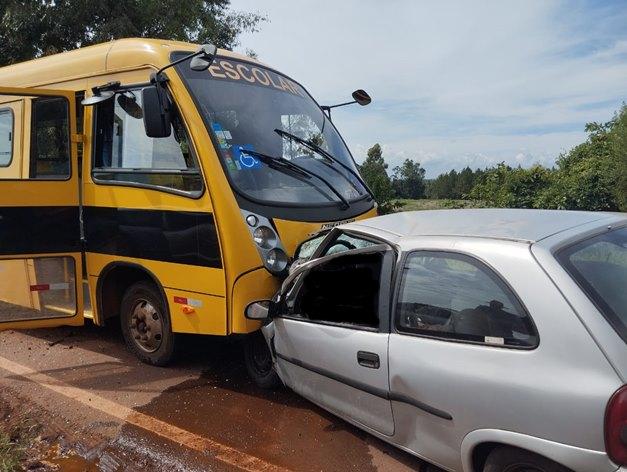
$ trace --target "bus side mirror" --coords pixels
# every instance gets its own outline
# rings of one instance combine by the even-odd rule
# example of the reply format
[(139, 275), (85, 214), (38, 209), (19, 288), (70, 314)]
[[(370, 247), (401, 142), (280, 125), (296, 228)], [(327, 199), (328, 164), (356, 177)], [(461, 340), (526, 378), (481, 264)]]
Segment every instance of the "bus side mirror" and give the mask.
[(200, 46), (196, 52), (200, 54), (192, 58), (190, 62), (190, 69), (197, 71), (202, 71), (207, 70), (213, 61), (217, 53), (217, 49), (215, 45), (211, 44), (207, 44)]
[(142, 89), (142, 96), (143, 118), (146, 135), (152, 138), (156, 138), (169, 137), (171, 133), (171, 120), (169, 111), (165, 108), (160, 94), (165, 94), (165, 90), (158, 91), (159, 84), (148, 86)]
[(365, 106), (371, 103), (371, 98), (367, 92), (362, 89), (357, 89), (359, 90), (355, 90), (352, 94), (353, 99), (361, 106)]

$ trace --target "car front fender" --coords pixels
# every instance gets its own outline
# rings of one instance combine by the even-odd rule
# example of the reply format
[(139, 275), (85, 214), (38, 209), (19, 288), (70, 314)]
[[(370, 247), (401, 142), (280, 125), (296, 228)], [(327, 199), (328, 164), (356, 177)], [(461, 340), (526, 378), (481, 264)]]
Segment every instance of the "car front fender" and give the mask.
[(276, 363), (276, 357), (274, 349), (273, 341), (275, 334), (275, 328), (274, 323), (275, 322), (271, 321), (260, 328), (262, 332), (270, 350), (272, 357), (273, 363)]

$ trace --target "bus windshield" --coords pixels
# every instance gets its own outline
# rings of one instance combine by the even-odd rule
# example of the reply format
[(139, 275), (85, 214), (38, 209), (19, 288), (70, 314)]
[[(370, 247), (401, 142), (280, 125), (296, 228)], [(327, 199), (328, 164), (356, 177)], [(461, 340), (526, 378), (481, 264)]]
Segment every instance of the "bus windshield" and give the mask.
[[(207, 71), (192, 71), (185, 62), (177, 68), (194, 97), (218, 148), (218, 152), (232, 184), (238, 192), (246, 197), (267, 203), (295, 205), (336, 204), (340, 199), (338, 194), (349, 202), (368, 196), (367, 191), (357, 177), (343, 165), (356, 172), (356, 167), (351, 155), (337, 131), (312, 98), (300, 85), (273, 70), (234, 59), (218, 58)], [(285, 159), (309, 172), (304, 178), (304, 173), (289, 172), (285, 166), (274, 166), (245, 150), (253, 151), (278, 159)]]

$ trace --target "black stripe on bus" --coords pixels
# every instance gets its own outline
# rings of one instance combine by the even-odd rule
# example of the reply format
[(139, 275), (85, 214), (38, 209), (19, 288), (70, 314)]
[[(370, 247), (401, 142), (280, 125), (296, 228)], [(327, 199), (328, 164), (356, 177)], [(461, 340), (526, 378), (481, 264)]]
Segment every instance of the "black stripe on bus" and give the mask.
[(445, 411), (441, 410), (399, 393), (389, 392), (349, 378), (332, 372), (325, 369), (313, 366), (297, 359), (286, 356), (275, 351), (277, 357), (289, 363), (344, 384), (356, 389), (386, 400), (394, 401), (409, 404), (415, 407), (440, 418), (448, 420), (452, 420), (452, 415)]
[(221, 268), (222, 264), (216, 226), (212, 213), (135, 209), (85, 206), (82, 210), (85, 228), (86, 250), (90, 252), (215, 268)]
[(78, 206), (30, 206), (28, 207), (0, 207), (0, 255), (37, 254), (79, 252), (81, 248), (80, 244), (79, 213)]

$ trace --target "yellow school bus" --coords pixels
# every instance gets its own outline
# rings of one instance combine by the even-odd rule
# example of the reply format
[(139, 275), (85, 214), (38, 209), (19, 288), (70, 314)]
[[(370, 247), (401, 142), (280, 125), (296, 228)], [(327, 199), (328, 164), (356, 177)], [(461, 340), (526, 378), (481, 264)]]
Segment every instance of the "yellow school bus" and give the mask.
[(260, 325), (244, 316), (247, 304), (273, 295), (298, 244), (310, 234), (340, 222), (375, 216), (376, 206), (344, 141), (321, 107), (298, 82), (261, 63), (235, 53), (175, 41), (124, 39), (0, 68), (0, 329), (82, 325), (86, 317), (98, 325), (119, 321), (128, 346), (142, 361), (163, 366), (174, 355), (177, 333), (232, 335), (254, 333)]

